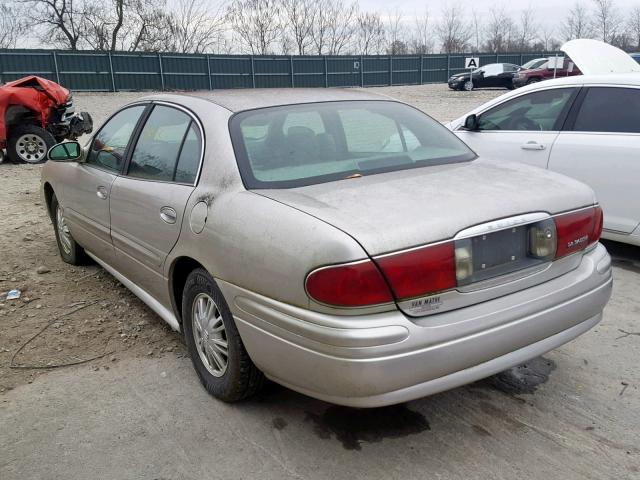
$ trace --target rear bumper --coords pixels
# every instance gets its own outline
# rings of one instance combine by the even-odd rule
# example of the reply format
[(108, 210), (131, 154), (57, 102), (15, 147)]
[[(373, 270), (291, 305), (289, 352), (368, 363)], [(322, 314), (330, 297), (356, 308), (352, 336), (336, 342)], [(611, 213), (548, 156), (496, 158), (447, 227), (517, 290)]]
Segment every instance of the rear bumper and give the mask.
[(321, 314), (283, 304), (221, 282), (221, 286), (231, 306), (240, 334), (253, 361), (271, 379), (301, 393), (337, 404), (359, 407), (375, 407), (407, 401), (459, 386), (494, 374), (542, 354), (575, 338), (598, 323), (611, 293), (612, 283), (610, 258), (603, 246), (599, 245), (584, 256), (579, 266), (570, 272), (546, 283), (483, 303), (449, 312), (411, 320), (398, 311), (350, 317)]

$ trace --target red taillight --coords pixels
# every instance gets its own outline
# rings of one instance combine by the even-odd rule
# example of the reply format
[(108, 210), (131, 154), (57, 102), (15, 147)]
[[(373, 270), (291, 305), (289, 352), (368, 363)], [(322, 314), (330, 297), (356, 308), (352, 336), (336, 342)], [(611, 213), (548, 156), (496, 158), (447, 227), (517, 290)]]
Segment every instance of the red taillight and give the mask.
[(557, 245), (556, 258), (562, 257), (569, 254), (580, 251), (599, 240), (602, 231), (603, 219), (603, 214), (600, 206), (594, 207), (556, 216), (555, 219), (558, 240)]
[(375, 260), (382, 270), (397, 298), (402, 300), (456, 287), (456, 272), (454, 248), (454, 242), (445, 243), (427, 246), (408, 251), (376, 258)]
[(369, 259), (364, 261), (348, 264), (325, 267), (315, 270), (308, 275), (306, 282), (307, 293), (315, 300), (322, 303), (338, 306), (357, 307), (392, 302), (393, 298), (382, 275), (374, 263)]

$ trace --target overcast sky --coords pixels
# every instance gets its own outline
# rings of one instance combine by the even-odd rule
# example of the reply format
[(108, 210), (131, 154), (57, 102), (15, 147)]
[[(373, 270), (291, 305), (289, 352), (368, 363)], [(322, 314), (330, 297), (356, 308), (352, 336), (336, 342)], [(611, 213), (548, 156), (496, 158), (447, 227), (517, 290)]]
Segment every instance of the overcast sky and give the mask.
[[(493, 0), (460, 0), (456, 1), (446, 0), (406, 0), (395, 2), (387, 0), (357, 0), (363, 10), (376, 10), (383, 14), (390, 11), (394, 11), (396, 7), (411, 17), (417, 12), (423, 12), (426, 5), (429, 10), (432, 18), (439, 17), (444, 6), (448, 5), (457, 4), (471, 13), (472, 8), (482, 14), (491, 10), (495, 6), (504, 5), (505, 11), (514, 17), (521, 11), (532, 5), (536, 10), (538, 21), (545, 19), (552, 22), (559, 23), (564, 17), (575, 1), (571, 0), (511, 0), (507, 1)], [(615, 5), (621, 10), (640, 5), (640, 0), (614, 0)], [(593, 2), (589, 0), (579, 0), (590, 8)]]

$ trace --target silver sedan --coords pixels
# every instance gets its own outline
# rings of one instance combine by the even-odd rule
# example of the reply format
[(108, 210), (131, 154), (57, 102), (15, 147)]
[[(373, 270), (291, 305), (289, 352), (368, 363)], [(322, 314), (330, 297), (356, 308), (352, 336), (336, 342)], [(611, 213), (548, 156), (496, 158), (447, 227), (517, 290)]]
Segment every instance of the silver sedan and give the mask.
[(570, 178), (524, 165), (481, 159), (445, 127), (411, 106), (363, 92), (319, 89), (215, 92), (208, 98), (173, 95), (155, 95), (123, 107), (105, 122), (84, 148), (72, 141), (52, 147), (42, 173), (42, 186), (63, 261), (76, 264), (93, 258), (184, 336), (195, 370), (207, 391), (224, 401), (237, 401), (257, 392), (266, 377), (299, 392), (334, 403), (362, 407), (389, 405), (439, 392), (497, 373), (562, 345), (598, 324), (612, 291), (610, 257), (599, 241), (603, 214), (590, 188)]

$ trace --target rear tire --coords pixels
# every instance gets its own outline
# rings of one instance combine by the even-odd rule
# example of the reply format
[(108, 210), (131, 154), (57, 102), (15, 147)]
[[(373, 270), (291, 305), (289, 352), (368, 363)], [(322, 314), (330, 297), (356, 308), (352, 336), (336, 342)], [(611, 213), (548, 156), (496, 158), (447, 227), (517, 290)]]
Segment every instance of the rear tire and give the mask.
[(35, 164), (47, 161), (47, 151), (57, 143), (52, 134), (39, 126), (26, 124), (18, 126), (12, 128), (7, 143), (7, 154), (11, 161)]
[(530, 78), (526, 83), (526, 85), (528, 85), (540, 82), (540, 79), (538, 78)]
[(211, 395), (225, 402), (235, 402), (251, 396), (261, 389), (264, 383), (264, 375), (253, 363), (244, 346), (228, 306), (218, 286), (206, 270), (199, 268), (190, 273), (186, 281), (182, 298), (182, 323), (186, 345), (194, 367), (202, 384)]
[(58, 248), (63, 261), (72, 265), (82, 265), (86, 263), (88, 258), (84, 250), (73, 238), (68, 228), (64, 215), (64, 211), (60, 205), (54, 193), (51, 200), (51, 216)]

